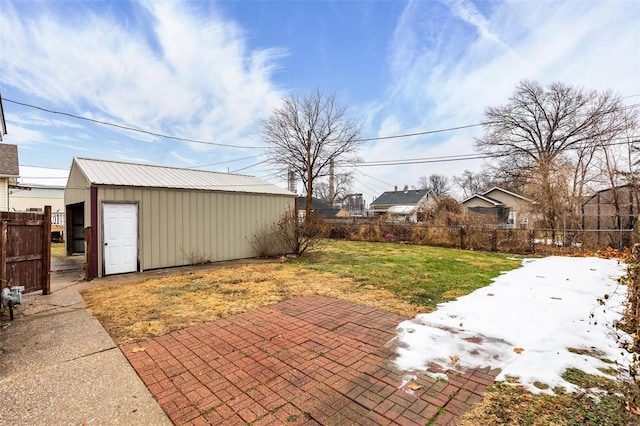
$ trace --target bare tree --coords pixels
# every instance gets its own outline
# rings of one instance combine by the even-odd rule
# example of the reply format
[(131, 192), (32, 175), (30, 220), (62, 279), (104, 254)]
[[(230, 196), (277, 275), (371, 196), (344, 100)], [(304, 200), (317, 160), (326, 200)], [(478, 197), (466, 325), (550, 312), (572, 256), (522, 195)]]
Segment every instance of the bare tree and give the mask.
[(492, 155), (499, 170), (507, 176), (533, 182), (538, 202), (543, 205), (545, 225), (557, 229), (559, 222), (571, 207), (561, 200), (570, 194), (566, 179), (559, 183), (558, 176), (566, 176), (567, 165), (575, 164), (575, 151), (588, 152), (598, 139), (616, 137), (623, 129), (615, 119), (615, 113), (623, 108), (621, 98), (608, 92), (587, 91), (560, 83), (551, 83), (545, 89), (538, 82), (525, 80), (519, 83), (506, 105), (488, 108), (485, 112), (485, 135), (474, 142), (481, 152)]
[(451, 188), (450, 187), (449, 180), (446, 176), (437, 174), (432, 174), (429, 176), (420, 176), (418, 183), (418, 187), (421, 189), (428, 189), (433, 191), (435, 195), (439, 197), (447, 195)]
[[(308, 199), (312, 197), (314, 183), (318, 179), (328, 175), (330, 163), (339, 159), (350, 161), (357, 150), (361, 126), (347, 117), (346, 108), (336, 103), (334, 94), (326, 94), (318, 89), (303, 99), (293, 96), (286, 96), (281, 104), (263, 124), (262, 135), (271, 147), (268, 153), (268, 161), (277, 167), (284, 173), (291, 169), (302, 181), (305, 186)], [(306, 217), (311, 218), (311, 203), (307, 203)]]
[(485, 171), (486, 172), (475, 173), (469, 170), (465, 170), (460, 176), (454, 176), (453, 179), (454, 183), (463, 191), (463, 197), (467, 198), (486, 191), (495, 186), (496, 186), (489, 173)]
[(344, 200), (352, 192), (353, 176), (348, 173), (339, 173), (334, 176), (333, 184), (334, 186), (332, 190), (330, 187), (330, 182), (325, 181), (317, 182), (314, 187), (315, 197), (324, 201), (331, 205), (332, 207)]

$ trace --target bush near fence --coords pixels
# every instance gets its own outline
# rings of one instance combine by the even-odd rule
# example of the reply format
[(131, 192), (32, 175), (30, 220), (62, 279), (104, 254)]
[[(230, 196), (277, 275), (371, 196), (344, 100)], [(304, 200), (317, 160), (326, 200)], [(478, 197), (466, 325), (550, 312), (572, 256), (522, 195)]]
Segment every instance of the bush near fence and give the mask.
[(583, 230), (519, 229), (488, 225), (480, 226), (459, 225), (453, 226), (435, 226), (422, 223), (392, 222), (380, 220), (324, 220), (322, 227), (322, 237), (331, 239), (378, 242), (394, 242), (473, 250), (523, 254), (576, 254), (593, 252), (611, 247), (620, 250), (631, 246), (639, 241), (637, 234), (634, 230)]

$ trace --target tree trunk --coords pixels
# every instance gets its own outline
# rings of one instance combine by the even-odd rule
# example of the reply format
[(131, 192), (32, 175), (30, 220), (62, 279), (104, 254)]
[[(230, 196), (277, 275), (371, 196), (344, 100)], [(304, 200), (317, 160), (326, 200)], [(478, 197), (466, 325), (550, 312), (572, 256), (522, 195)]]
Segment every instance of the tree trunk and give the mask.
[(307, 137), (307, 195), (306, 199), (305, 220), (307, 223), (311, 220), (312, 210), (312, 176), (311, 153), (311, 130), (308, 130)]

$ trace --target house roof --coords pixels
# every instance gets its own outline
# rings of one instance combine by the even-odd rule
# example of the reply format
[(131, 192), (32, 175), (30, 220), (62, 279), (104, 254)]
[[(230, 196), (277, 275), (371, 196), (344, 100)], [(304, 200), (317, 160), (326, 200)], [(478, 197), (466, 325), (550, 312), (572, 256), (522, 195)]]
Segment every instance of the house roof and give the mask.
[(535, 201), (533, 200), (532, 200), (522, 195), (512, 191), (507, 190), (503, 188), (496, 186), (492, 188), (481, 194), (485, 196), (495, 190), (508, 194), (514, 197), (519, 198), (526, 201), (533, 202)]
[[(322, 218), (331, 218), (336, 216), (341, 209), (331, 207), (330, 204), (322, 200), (312, 197), (311, 200), (312, 210), (315, 216)], [(298, 210), (305, 210), (307, 203), (307, 196), (299, 196), (298, 199)]]
[(73, 162), (80, 170), (92, 185), (168, 188), (177, 189), (189, 189), (215, 191), (252, 193), (293, 196), (296, 196), (291, 192), (253, 176), (161, 166), (85, 158), (74, 158)]
[(428, 189), (422, 189), (418, 190), (411, 190), (389, 191), (385, 192), (371, 203), (370, 206), (383, 205), (416, 205), (432, 190)]
[(416, 211), (418, 207), (414, 205), (394, 205), (388, 209), (388, 213), (393, 214), (401, 214), (410, 215), (416, 212)]
[(530, 202), (534, 203), (534, 201), (525, 197), (522, 195), (496, 186), (480, 194), (475, 194), (465, 199), (460, 203), (464, 204), (473, 199), (478, 198), (498, 206), (503, 204), (502, 202), (493, 198), (486, 195), (494, 191), (499, 191), (514, 197)]
[(19, 177), (19, 166), (17, 145), (5, 144), (0, 143), (0, 177)]
[(69, 170), (61, 169), (37, 167), (19, 165), (19, 172), (18, 185), (27, 187), (46, 188), (65, 188), (68, 180)]
[[(314, 197), (311, 198), (312, 202), (312, 210), (319, 209), (328, 209), (332, 208), (329, 203)], [(306, 208), (307, 202), (307, 197), (305, 196), (299, 196), (297, 200), (298, 200), (298, 208), (302, 210)]]
[(462, 201), (462, 205), (475, 198), (477, 198), (483, 200), (495, 206), (499, 206), (503, 205), (503, 203), (490, 197), (480, 194), (475, 194)]

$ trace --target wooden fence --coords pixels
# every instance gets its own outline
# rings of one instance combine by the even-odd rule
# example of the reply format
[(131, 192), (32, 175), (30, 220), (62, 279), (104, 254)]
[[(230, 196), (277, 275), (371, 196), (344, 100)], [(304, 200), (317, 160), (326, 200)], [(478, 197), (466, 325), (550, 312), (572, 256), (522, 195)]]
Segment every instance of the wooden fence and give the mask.
[(25, 286), (25, 293), (41, 290), (45, 294), (50, 293), (50, 265), (51, 243), (51, 206), (46, 206), (43, 213), (0, 212), (0, 287), (15, 286)]

